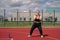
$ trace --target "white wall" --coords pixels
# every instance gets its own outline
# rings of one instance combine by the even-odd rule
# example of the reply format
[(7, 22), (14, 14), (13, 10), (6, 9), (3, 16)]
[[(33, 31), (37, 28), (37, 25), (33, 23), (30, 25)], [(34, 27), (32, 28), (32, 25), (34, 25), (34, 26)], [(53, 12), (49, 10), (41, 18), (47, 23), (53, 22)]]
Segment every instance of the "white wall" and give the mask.
[[(35, 13), (31, 13), (31, 17), (29, 14), (29, 12), (22, 12), (20, 13), (19, 11), (18, 16), (18, 21), (20, 21), (20, 17), (22, 17), (22, 21), (24, 21), (24, 16), (26, 19), (26, 21), (29, 21), (30, 16), (32, 20), (30, 21), (33, 21), (33, 17)], [(54, 18), (54, 13), (48, 13), (44, 12), (43, 15), (43, 21), (44, 21), (46, 17), (51, 16), (53, 16)], [(7, 20), (11, 21), (11, 17), (13, 18), (13, 22), (15, 17), (17, 22), (17, 13), (13, 13), (11, 14), (12, 16), (7, 18), (9, 19)], [(55, 18), (56, 17), (59, 19), (56, 21), (60, 21), (60, 13), (55, 13)], [(41, 15), (42, 17), (42, 13), (40, 13)]]

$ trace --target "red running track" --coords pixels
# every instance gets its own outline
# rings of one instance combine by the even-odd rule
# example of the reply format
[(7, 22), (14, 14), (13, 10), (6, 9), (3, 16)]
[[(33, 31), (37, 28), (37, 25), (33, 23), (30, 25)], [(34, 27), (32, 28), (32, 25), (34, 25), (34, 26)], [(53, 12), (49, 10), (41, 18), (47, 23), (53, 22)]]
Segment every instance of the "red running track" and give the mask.
[(31, 28), (0, 28), (0, 40), (10, 40), (10, 36), (11, 38), (12, 36), (13, 40), (60, 40), (60, 28), (43, 28), (43, 33), (45, 37), (43, 38), (41, 38), (39, 33), (38, 29), (35, 29), (33, 33), (32, 37), (29, 38), (27, 37), (29, 33), (30, 29)]

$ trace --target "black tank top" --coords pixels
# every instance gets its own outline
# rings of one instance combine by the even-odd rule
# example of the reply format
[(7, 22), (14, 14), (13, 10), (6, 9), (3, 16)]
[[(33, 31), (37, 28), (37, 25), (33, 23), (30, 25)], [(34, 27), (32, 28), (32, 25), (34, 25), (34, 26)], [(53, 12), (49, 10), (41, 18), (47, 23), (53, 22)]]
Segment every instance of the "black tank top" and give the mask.
[(41, 23), (41, 20), (37, 19), (35, 19), (34, 22), (37, 23)]

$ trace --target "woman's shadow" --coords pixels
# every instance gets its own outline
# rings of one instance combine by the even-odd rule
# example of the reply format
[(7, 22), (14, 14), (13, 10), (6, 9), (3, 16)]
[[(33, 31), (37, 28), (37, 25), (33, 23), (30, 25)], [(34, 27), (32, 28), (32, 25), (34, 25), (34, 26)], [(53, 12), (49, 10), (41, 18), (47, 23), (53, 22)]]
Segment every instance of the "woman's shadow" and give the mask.
[[(34, 35), (31, 37), (40, 37), (42, 35)], [(44, 34), (43, 37), (49, 36), (48, 35), (48, 34)]]

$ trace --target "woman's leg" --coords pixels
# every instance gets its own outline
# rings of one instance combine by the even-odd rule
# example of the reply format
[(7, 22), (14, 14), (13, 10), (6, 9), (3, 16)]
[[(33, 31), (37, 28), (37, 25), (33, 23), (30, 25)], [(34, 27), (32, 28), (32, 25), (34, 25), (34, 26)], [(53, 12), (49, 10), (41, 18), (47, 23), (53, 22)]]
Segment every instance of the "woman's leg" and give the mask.
[(43, 35), (42, 28), (41, 24), (39, 24), (38, 29), (41, 35)]
[(30, 35), (32, 35), (33, 31), (36, 27), (35, 25), (37, 24), (33, 24), (30, 31)]

